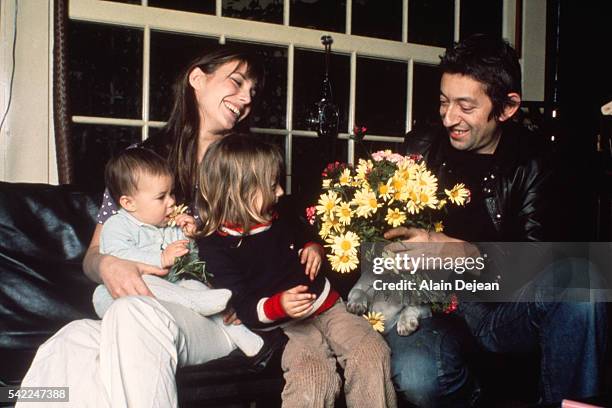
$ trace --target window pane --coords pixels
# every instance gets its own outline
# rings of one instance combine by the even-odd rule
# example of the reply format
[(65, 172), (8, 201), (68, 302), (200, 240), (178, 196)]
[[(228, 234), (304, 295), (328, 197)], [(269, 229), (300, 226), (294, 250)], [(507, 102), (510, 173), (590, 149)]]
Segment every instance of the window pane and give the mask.
[(215, 0), (179, 0), (181, 1), (173, 0), (148, 0), (148, 5), (154, 7), (166, 8), (170, 9), (177, 10), (200, 13), (205, 14), (215, 14)]
[(413, 128), (416, 126), (439, 123), (439, 106), (440, 84), (440, 74), (438, 68), (434, 66), (422, 64), (414, 64), (413, 81), (413, 93), (412, 122)]
[(402, 0), (386, 0), (382, 2), (379, 0), (353, 0), (352, 5), (352, 34), (401, 41), (402, 37), (402, 15), (403, 11)]
[(142, 70), (142, 30), (106, 25), (70, 21), (68, 41), (70, 45), (69, 62), (69, 91), (72, 113), (76, 115), (113, 117), (122, 118), (141, 118)]
[(290, 25), (295, 26), (327, 31), (346, 32), (346, 4), (345, 0), (291, 0), (290, 21)]
[(356, 116), (355, 124), (361, 126), (366, 126), (369, 134), (401, 136), (405, 133), (407, 81), (407, 64), (403, 63), (358, 57), (357, 62)]
[(409, 0), (408, 25), (408, 42), (441, 47), (446, 48), (452, 45), (454, 34), (454, 0)]
[(270, 46), (260, 44), (237, 42), (239, 41), (227, 41), (227, 45), (236, 44), (242, 48), (251, 49), (262, 56), (265, 69), (265, 84), (263, 89), (257, 96), (252, 113), (248, 119), (251, 127), (270, 128), (286, 128), (287, 73), (287, 48)]
[[(296, 49), (294, 63), (294, 79), (293, 102), (294, 106), (293, 129), (307, 130), (311, 128), (308, 122), (308, 118), (315, 113), (315, 103), (321, 99), (322, 91), (322, 84), (325, 73), (325, 57), (323, 52), (319, 52)], [(347, 132), (348, 128), (349, 85), (350, 77), (350, 57), (345, 55), (332, 54), (330, 60), (330, 80), (332, 87), (333, 101), (339, 109), (339, 132)]]
[(222, 12), (223, 16), (253, 20), (281, 24), (283, 23), (283, 0), (261, 0), (257, 1), (249, 0), (223, 0), (223, 8)]
[(177, 79), (193, 60), (204, 54), (220, 47), (217, 39), (155, 31), (151, 31), (150, 66), (150, 119), (158, 121), (166, 121), (169, 117), (173, 102), (173, 86)]
[(358, 158), (368, 159), (372, 153), (383, 150), (390, 150), (396, 153), (403, 154), (402, 147), (402, 142), (391, 142), (369, 141), (365, 141), (360, 143), (356, 143), (355, 148), (355, 163), (358, 163)]
[(460, 39), (468, 38), (471, 34), (482, 33), (501, 38), (502, 32), (503, 0), (469, 0), (461, 2), (460, 11)]
[(304, 203), (304, 208), (315, 203), (321, 188), (321, 173), (327, 164), (336, 160), (343, 162), (347, 162), (347, 140), (338, 139), (336, 142), (336, 155), (335, 160), (325, 156), (318, 138), (304, 137), (293, 136), (292, 162), (292, 195), (297, 195), (296, 202)]
[(140, 141), (141, 137), (141, 127), (129, 127), (94, 125), (76, 124), (72, 123), (71, 130), (75, 161), (75, 185), (86, 191), (102, 191), (104, 187), (104, 168), (108, 160), (115, 154), (129, 146)]

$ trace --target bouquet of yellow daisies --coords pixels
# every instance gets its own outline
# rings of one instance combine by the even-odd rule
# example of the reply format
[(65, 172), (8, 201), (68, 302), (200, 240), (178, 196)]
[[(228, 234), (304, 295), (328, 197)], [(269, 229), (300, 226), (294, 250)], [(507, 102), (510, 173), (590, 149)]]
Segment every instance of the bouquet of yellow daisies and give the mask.
[(325, 240), (330, 252), (327, 256), (334, 271), (348, 273), (356, 269), (359, 263), (358, 250), (362, 242), (385, 241), (383, 237), (384, 232), (392, 228), (401, 226), (416, 227), (440, 232), (444, 229), (441, 219), (441, 213), (446, 205), (463, 205), (469, 200), (470, 192), (463, 184), (457, 184), (452, 189), (440, 191), (437, 179), (426, 166), (421, 157), (415, 155), (403, 156), (387, 150), (373, 153), (367, 160), (360, 159), (356, 167), (337, 162), (329, 164), (323, 172), (322, 193), (319, 198), (318, 205), (308, 208), (306, 214), (310, 222), (318, 227), (320, 236)]

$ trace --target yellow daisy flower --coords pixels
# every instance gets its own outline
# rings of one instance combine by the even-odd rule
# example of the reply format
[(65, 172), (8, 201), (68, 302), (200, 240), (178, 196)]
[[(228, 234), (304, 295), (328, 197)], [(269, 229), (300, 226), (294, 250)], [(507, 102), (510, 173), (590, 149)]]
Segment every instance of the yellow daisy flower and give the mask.
[(387, 216), (386, 214), (385, 220), (388, 224), (395, 228), (403, 224), (406, 220), (406, 213), (396, 208), (397, 209), (390, 209), (390, 207), (387, 211)]
[(372, 214), (376, 213), (377, 209), (383, 205), (377, 201), (375, 193), (371, 191), (363, 189), (356, 192), (352, 203), (358, 207), (355, 211), (358, 217), (368, 218)]
[(328, 190), (331, 186), (331, 179), (323, 179), (322, 182), (322, 188), (326, 190)]
[(338, 254), (327, 255), (327, 256), (331, 264), (332, 270), (342, 273), (348, 273), (357, 268), (359, 261), (356, 255), (346, 254), (336, 255)]
[(384, 330), (384, 324), (385, 318), (383, 314), (379, 312), (374, 313), (372, 312), (368, 312), (368, 314), (363, 316), (372, 326), (373, 329), (378, 332), (382, 333)]
[(171, 227), (175, 227), (176, 225), (176, 221), (175, 219), (177, 216), (186, 212), (188, 208), (188, 206), (184, 204), (179, 204), (181, 205), (175, 205), (173, 209), (171, 214), (169, 215), (169, 219), (168, 226)]
[(348, 169), (344, 169), (340, 175), (338, 180), (338, 184), (341, 186), (347, 186), (351, 184), (352, 178), (350, 173), (350, 169), (346, 168)]
[(344, 227), (337, 218), (332, 219), (328, 219), (323, 222), (320, 230), (319, 234), (321, 238), (325, 239), (333, 232), (340, 233), (344, 233)]
[(331, 245), (326, 245), (331, 247), (333, 254), (343, 254), (356, 255), (360, 242), (359, 236), (351, 231), (345, 232), (347, 234), (330, 237)]
[(413, 200), (409, 200), (406, 204), (406, 209), (409, 214), (418, 214), (421, 210), (420, 204)]
[(356, 168), (356, 172), (355, 179), (360, 180), (365, 180), (367, 175), (372, 168), (373, 168), (373, 164), (371, 160), (369, 160), (359, 159), (359, 162)]
[(438, 180), (429, 170), (425, 169), (420, 169), (416, 174), (416, 179), (420, 186), (425, 188), (429, 188), (438, 189)]
[(426, 206), (435, 209), (437, 208), (438, 200), (436, 196), (435, 195), (435, 190), (432, 191), (428, 189), (423, 189), (419, 192), (419, 196), (418, 201), (422, 209)]
[(434, 223), (434, 228), (435, 232), (443, 232), (444, 228), (442, 221), (439, 221)]
[(354, 211), (351, 209), (350, 204), (342, 201), (336, 209), (336, 214), (338, 217), (339, 222), (344, 225), (349, 225), (351, 222)]
[(320, 204), (316, 206), (317, 214), (322, 214), (329, 217), (330, 219), (334, 219), (334, 212), (336, 208), (336, 204), (341, 201), (339, 197), (338, 197), (336, 192), (332, 191), (328, 191), (327, 194), (322, 194), (319, 199), (318, 204)]
[(450, 191), (445, 189), (445, 193), (453, 204), (459, 205), (463, 205), (469, 201), (470, 193), (463, 183), (455, 185)]
[(385, 201), (387, 201), (393, 197), (393, 193), (394, 191), (392, 185), (391, 187), (392, 179), (391, 179), (384, 183), (379, 183), (378, 188), (377, 190), (380, 197)]

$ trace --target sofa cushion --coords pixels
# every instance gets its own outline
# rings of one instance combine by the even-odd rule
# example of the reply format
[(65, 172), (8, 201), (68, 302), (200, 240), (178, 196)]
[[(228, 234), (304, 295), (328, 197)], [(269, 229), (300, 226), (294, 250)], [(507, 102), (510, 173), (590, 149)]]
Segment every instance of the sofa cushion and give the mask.
[[(83, 273), (81, 267), (82, 257), (93, 233), (100, 195), (75, 192), (70, 187), (39, 184), (0, 182), (0, 355), (10, 358), (24, 353), (28, 355), (58, 329), (71, 320), (90, 317), (95, 318), (90, 298), (94, 285)], [(3, 366), (7, 369), (22, 371), (16, 367)], [(0, 378), (6, 378), (7, 373), (1, 373)]]
[[(95, 218), (102, 195), (79, 192), (68, 186), (55, 186), (43, 184), (15, 183), (0, 182), (0, 362), (0, 384), (18, 384), (29, 366), (38, 346), (68, 322), (76, 319), (97, 318), (91, 305), (91, 295), (95, 286), (83, 273), (81, 262), (95, 227)], [(181, 368), (176, 375), (181, 406), (203, 406), (231, 401), (251, 401), (278, 397), (283, 386), (280, 358), (286, 338), (280, 331), (264, 334), (265, 346), (257, 356), (249, 359), (237, 350), (227, 357), (196, 366)]]

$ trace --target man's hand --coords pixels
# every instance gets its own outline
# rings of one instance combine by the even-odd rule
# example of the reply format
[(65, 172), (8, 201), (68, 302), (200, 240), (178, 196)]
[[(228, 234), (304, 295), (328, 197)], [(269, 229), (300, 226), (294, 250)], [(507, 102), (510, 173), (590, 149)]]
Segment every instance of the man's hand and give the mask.
[(309, 290), (307, 286), (303, 285), (298, 285), (282, 293), (280, 301), (284, 311), (289, 317), (294, 318), (303, 317), (311, 311), (314, 302), (317, 296), (311, 293), (305, 293)]
[(183, 213), (176, 216), (175, 221), (176, 225), (181, 228), (184, 234), (188, 237), (193, 237), (197, 231), (196, 222), (194, 217), (188, 214)]
[(408, 227), (396, 227), (384, 233), (384, 238), (390, 240), (397, 238), (402, 238), (402, 241), (406, 242), (425, 243), (432, 242), (436, 243), (455, 242), (466, 242), (447, 236), (445, 233), (428, 231), (420, 228)]
[(324, 253), (323, 249), (319, 244), (314, 244), (302, 249), (300, 256), (300, 260), (301, 264), (306, 264), (305, 270), (305, 274), (309, 276), (310, 280), (313, 281), (318, 274), (320, 269), (322, 260)]
[(444, 233), (429, 231), (423, 229), (410, 227), (398, 227), (385, 232), (384, 238), (390, 240), (401, 238), (401, 241), (390, 243), (384, 250), (414, 258), (423, 256), (428, 257), (454, 258), (459, 257), (476, 257), (480, 256), (480, 252), (476, 246), (468, 242), (450, 237)]
[(124, 296), (134, 295), (153, 296), (152, 292), (148, 288), (142, 278), (142, 274), (150, 274), (160, 276), (166, 275), (168, 271), (146, 264), (125, 260), (108, 255), (104, 255), (100, 261), (100, 278), (114, 299)]
[(170, 244), (162, 251), (161, 256), (161, 264), (163, 268), (170, 268), (174, 264), (175, 258), (185, 255), (189, 252), (187, 245), (189, 241), (187, 240), (179, 240)]

